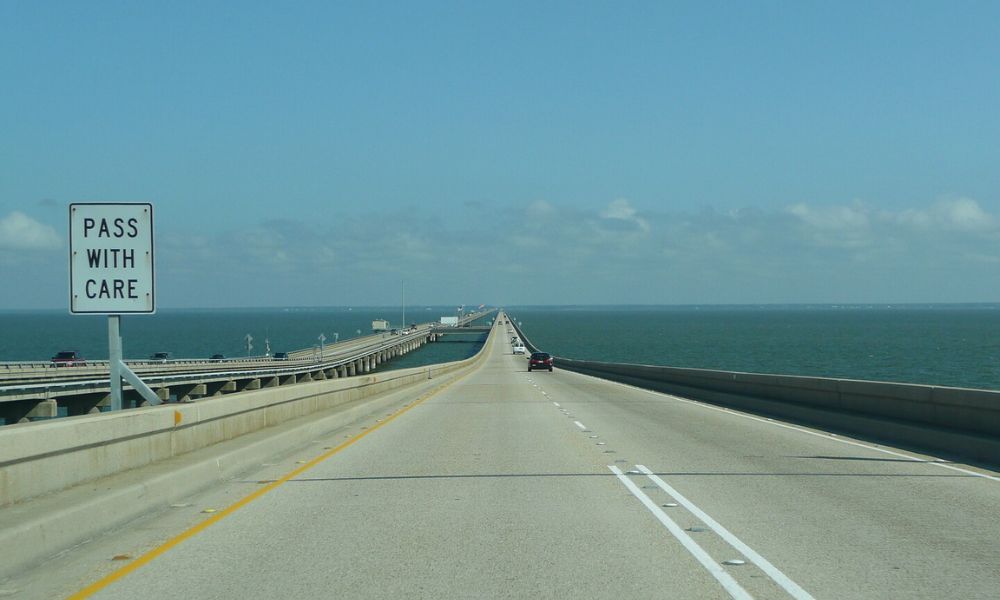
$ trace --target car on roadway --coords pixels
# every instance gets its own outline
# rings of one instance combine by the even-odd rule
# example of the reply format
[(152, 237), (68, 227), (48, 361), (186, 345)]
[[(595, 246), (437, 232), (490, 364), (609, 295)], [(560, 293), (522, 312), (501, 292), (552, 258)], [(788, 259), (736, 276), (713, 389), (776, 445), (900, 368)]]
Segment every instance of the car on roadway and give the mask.
[(59, 351), (50, 359), (53, 366), (61, 367), (86, 366), (86, 360), (76, 351)]
[(221, 362), (225, 360), (225, 356), (221, 353), (217, 353), (212, 355), (209, 360), (212, 362)]
[(154, 352), (150, 357), (150, 362), (166, 363), (170, 358), (170, 352)]
[(528, 369), (529, 372), (535, 369), (547, 369), (551, 372), (553, 369), (553, 359), (550, 354), (543, 352), (534, 352), (530, 355)]
[(273, 360), (280, 360), (285, 361), (289, 360), (289, 356), (287, 352), (276, 352), (273, 356)]
[(513, 354), (524, 354), (526, 353), (526, 349), (524, 345), (520, 343), (513, 345)]

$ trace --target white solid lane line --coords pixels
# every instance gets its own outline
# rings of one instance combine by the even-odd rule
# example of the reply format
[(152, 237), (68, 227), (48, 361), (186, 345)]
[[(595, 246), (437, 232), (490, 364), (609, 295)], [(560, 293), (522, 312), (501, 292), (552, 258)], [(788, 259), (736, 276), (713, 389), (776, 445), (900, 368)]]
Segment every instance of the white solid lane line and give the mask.
[(660, 488), (714, 531), (734, 548), (756, 565), (792, 596), (798, 600), (813, 600), (813, 597), (773, 565), (689, 500), (643, 465), (637, 464), (636, 469), (644, 474)]
[(556, 407), (560, 407), (561, 405), (557, 402), (553, 402), (553, 403)]
[(724, 588), (734, 600), (752, 600), (752, 596), (744, 589), (716, 562), (678, 525), (654, 502), (647, 496), (617, 467), (613, 465), (607, 466), (635, 497), (639, 500), (702, 565)]
[(579, 427), (582, 430), (586, 430), (586, 427), (579, 421), (574, 421), (575, 425)]

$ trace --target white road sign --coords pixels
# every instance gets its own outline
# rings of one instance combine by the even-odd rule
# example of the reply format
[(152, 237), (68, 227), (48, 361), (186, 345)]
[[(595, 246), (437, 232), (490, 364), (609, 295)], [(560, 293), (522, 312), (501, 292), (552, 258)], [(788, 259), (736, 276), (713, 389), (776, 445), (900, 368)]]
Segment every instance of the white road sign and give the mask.
[(74, 203), (69, 206), (70, 236), (70, 312), (76, 314), (130, 314), (155, 312), (155, 296), (153, 226), (152, 205), (148, 203)]

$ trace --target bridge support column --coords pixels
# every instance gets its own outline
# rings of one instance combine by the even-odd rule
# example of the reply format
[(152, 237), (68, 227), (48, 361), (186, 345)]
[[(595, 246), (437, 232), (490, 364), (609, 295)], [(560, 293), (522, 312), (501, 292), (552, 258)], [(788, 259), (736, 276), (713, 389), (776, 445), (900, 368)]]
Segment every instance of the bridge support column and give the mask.
[(192, 384), (184, 388), (185, 387), (180, 387), (177, 392), (177, 400), (183, 402), (190, 401), (207, 395), (207, 388), (206, 384)]
[(357, 362), (356, 360), (351, 362), (347, 364), (349, 376), (355, 376), (357, 373)]
[(338, 373), (339, 373), (339, 377), (343, 378), (348, 376), (348, 368), (346, 365), (342, 365), (337, 367)]
[(261, 379), (251, 379), (246, 381), (242, 388), (242, 391), (256, 390), (261, 388)]
[(170, 398), (170, 387), (162, 387), (154, 390), (154, 391), (161, 402), (169, 402)]
[(53, 418), (58, 416), (58, 406), (57, 401), (53, 399), (39, 401), (37, 405), (26, 414), (24, 419), (33, 421), (38, 420)]

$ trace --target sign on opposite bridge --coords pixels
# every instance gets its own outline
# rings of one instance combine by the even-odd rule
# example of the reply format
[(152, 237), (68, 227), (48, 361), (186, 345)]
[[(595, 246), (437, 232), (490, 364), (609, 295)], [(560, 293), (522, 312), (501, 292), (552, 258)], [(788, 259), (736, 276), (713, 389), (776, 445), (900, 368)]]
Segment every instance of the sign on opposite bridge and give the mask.
[(148, 203), (70, 203), (70, 312), (74, 314), (150, 314), (155, 312), (155, 298), (153, 228), (152, 205)]

